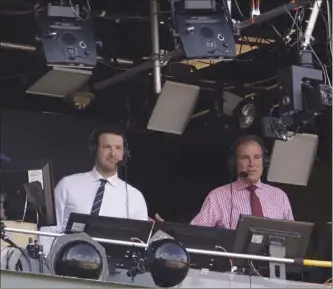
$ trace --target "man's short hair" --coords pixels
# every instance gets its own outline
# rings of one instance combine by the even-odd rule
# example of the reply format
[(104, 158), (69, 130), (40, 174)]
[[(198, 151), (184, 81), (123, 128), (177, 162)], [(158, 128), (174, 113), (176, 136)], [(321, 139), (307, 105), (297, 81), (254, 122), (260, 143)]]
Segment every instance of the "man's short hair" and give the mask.
[(97, 148), (98, 144), (98, 141), (100, 136), (105, 133), (109, 133), (121, 136), (125, 142), (126, 135), (125, 134), (125, 130), (119, 125), (112, 124), (108, 124), (100, 127), (93, 131), (90, 137), (89, 141), (89, 145), (96, 146)]
[(264, 143), (264, 141), (259, 137), (255, 135), (246, 135), (242, 136), (237, 139), (236, 140), (233, 145), (233, 152), (236, 156), (237, 152), (237, 149), (242, 145), (251, 142), (255, 142), (260, 145), (261, 149), (262, 147), (262, 152), (265, 153), (266, 149)]

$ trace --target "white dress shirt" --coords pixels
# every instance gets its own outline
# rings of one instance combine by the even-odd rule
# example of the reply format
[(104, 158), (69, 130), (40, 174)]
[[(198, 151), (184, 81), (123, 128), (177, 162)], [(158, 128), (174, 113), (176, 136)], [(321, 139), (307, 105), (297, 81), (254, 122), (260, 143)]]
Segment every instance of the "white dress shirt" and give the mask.
[[(64, 177), (60, 181), (57, 185), (54, 192), (57, 222), (57, 226), (46, 227), (42, 227), (40, 231), (49, 232), (61, 233), (65, 231), (70, 214), (73, 213), (90, 214), (97, 191), (101, 184), (100, 179), (104, 179), (94, 167), (93, 170), (89, 172), (76, 174)], [(117, 174), (108, 178), (105, 187), (104, 195), (99, 214), (101, 216), (115, 217), (122, 218), (127, 218), (127, 193), (128, 191), (128, 214), (130, 219), (144, 220), (148, 220), (148, 214), (145, 199), (140, 191), (128, 184), (127, 185), (127, 191), (125, 182), (118, 178)], [(39, 239), (45, 254), (48, 254), (54, 239), (53, 237), (41, 237)]]

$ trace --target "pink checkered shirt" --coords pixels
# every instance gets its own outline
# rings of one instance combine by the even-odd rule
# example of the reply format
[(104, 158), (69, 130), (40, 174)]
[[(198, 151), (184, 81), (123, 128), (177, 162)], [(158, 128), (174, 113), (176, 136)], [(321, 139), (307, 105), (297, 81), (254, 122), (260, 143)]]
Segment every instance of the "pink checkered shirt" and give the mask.
[[(237, 181), (217, 188), (210, 192), (206, 198), (199, 213), (191, 222), (191, 224), (204, 226), (230, 229), (236, 229), (240, 213), (243, 214), (251, 215), (250, 196), (250, 192), (245, 188), (249, 185), (245, 181), (238, 179)], [(257, 188), (256, 192), (261, 202), (264, 216), (276, 219), (283, 219), (294, 220), (293, 215), (289, 200), (286, 194), (281, 189), (263, 183), (260, 181), (256, 184)], [(231, 221), (231, 228), (230, 227), (230, 216), (232, 212)]]

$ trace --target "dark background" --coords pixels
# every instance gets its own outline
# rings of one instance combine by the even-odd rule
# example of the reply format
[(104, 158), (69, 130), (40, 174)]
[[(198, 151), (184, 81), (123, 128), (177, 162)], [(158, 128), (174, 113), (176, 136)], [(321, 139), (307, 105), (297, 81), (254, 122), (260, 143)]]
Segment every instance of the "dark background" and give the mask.
[[(230, 174), (226, 167), (226, 159), (229, 153), (230, 140), (226, 133), (188, 136), (171, 136), (166, 134), (132, 131), (128, 137), (129, 144), (132, 155), (132, 161), (129, 168), (129, 182), (143, 193), (146, 199), (150, 216), (157, 212), (170, 221), (189, 222), (199, 210), (204, 199), (211, 189), (229, 182)], [(33, 112), (3, 109), (1, 113), (1, 150), (11, 157), (13, 161), (21, 161), (41, 159), (47, 158), (53, 160), (55, 183), (64, 175), (91, 170), (93, 161), (89, 154), (87, 146), (89, 134), (102, 121), (98, 118), (92, 116)], [(331, 221), (332, 203), (331, 195), (332, 189), (331, 180), (331, 158), (320, 145), (318, 154), (309, 183), (307, 187), (301, 187), (289, 185), (276, 185), (284, 189), (289, 196), (296, 220), (321, 222), (326, 221)]]

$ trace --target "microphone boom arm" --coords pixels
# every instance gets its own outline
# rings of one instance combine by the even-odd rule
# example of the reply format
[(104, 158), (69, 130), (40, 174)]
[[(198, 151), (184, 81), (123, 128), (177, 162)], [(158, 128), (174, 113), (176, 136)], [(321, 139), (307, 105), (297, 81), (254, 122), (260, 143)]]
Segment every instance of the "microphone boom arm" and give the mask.
[(248, 27), (254, 25), (260, 25), (263, 23), (279, 16), (285, 14), (294, 9), (305, 5), (310, 1), (308, 0), (294, 0), (289, 3), (276, 8), (262, 14), (254, 18), (251, 18), (242, 22), (235, 24), (235, 26), (239, 34), (240, 31), (247, 28)]

